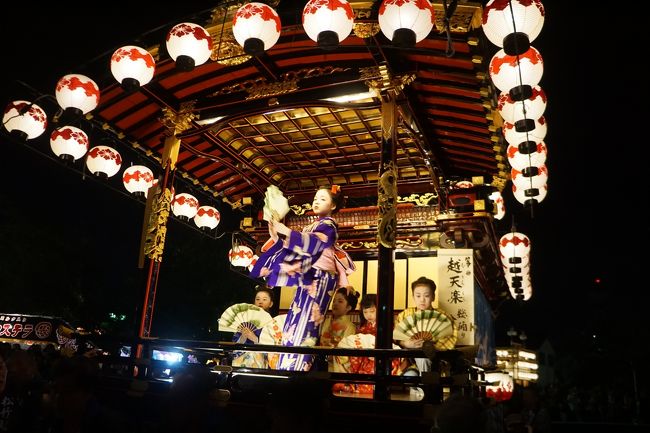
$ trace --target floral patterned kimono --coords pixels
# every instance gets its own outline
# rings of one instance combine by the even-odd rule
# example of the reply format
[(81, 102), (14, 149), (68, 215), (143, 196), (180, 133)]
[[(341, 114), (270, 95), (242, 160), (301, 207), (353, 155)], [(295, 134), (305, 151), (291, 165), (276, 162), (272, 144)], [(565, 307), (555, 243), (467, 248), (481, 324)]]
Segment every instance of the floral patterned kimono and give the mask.
[[(371, 357), (357, 357), (353, 356), (347, 357), (343, 356), (339, 356), (334, 360), (335, 371), (359, 374), (375, 374), (375, 359)], [(333, 387), (333, 392), (341, 392), (367, 394), (374, 394), (374, 385), (358, 383), (336, 383)], [(358, 328), (356, 333), (369, 334), (376, 336), (377, 329), (375, 324), (367, 322)], [(394, 358), (391, 361), (391, 375), (402, 375), (401, 367), (403, 362), (402, 358), (398, 359)], [(398, 347), (394, 345), (394, 348)]]
[[(323, 217), (304, 228), (302, 232), (293, 231), (285, 240), (274, 242), (269, 239), (262, 249), (263, 252), (251, 272), (252, 277), (265, 277), (269, 286), (298, 286), (287, 316), (283, 330), (282, 346), (314, 346), (318, 339), (320, 326), (323, 321), (332, 296), (336, 288), (342, 285), (348, 285), (347, 277), (355, 268), (351, 258), (343, 251), (335, 247), (337, 236), (337, 223), (330, 217)], [(310, 369), (313, 361), (313, 355), (284, 353), (279, 356), (277, 368), (283, 370), (306, 371)]]
[[(236, 351), (232, 353), (232, 358), (231, 365), (237, 367), (260, 368), (268, 368), (268, 363), (266, 353), (260, 352)], [(247, 344), (255, 344), (255, 342), (244, 337), (240, 332), (236, 332), (233, 337), (233, 342)], [(256, 329), (253, 333), (259, 338), (262, 329)]]

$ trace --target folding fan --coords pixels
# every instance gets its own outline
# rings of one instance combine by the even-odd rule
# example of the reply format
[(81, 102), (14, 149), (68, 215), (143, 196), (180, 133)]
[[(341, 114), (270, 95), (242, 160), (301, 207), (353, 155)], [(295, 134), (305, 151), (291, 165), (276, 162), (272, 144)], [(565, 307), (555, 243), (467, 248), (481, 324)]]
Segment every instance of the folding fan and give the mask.
[(263, 219), (268, 222), (272, 219), (279, 221), (283, 219), (290, 210), (287, 199), (276, 185), (268, 185), (265, 195), (263, 211)]
[(232, 332), (241, 332), (245, 327), (253, 331), (262, 328), (265, 324), (272, 320), (272, 316), (263, 309), (252, 304), (244, 303), (239, 303), (231, 306), (226, 309), (218, 320), (219, 326), (219, 331)]
[(434, 347), (438, 350), (447, 350), (453, 348), (457, 340), (457, 331), (453, 324), (452, 319), (446, 314), (441, 311), (435, 310), (420, 310), (404, 317), (400, 322), (396, 323), (393, 333), (393, 339), (398, 340), (407, 340), (416, 339), (429, 340), (434, 342)]
[(287, 314), (282, 314), (273, 318), (263, 326), (260, 334), (259, 341), (260, 344), (275, 345), (281, 345), (282, 341), (282, 333)]
[(355, 348), (359, 349), (366, 348), (370, 349), (375, 347), (375, 335), (359, 333), (351, 335), (345, 337), (340, 340), (337, 346), (339, 348)]

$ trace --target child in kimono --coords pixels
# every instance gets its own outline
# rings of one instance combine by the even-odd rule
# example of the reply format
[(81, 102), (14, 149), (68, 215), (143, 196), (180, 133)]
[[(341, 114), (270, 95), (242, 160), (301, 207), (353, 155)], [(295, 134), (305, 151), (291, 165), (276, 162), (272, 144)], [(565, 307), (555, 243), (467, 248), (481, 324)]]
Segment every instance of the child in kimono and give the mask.
[[(320, 188), (315, 194), (312, 205), (312, 210), (319, 219), (303, 228), (301, 232), (292, 230), (282, 223), (273, 219), (269, 220), (269, 230), (270, 238), (262, 248), (262, 252), (250, 275), (254, 277), (265, 277), (269, 286), (298, 286), (288, 312), (283, 330), (282, 346), (314, 346), (317, 342), (325, 315), (334, 291), (339, 287), (348, 285), (347, 275), (355, 269), (352, 260), (346, 253), (335, 246), (338, 226), (332, 216), (343, 205), (343, 197), (339, 185), (334, 185), (330, 188)], [(282, 370), (305, 371), (310, 370), (314, 355), (304, 354), (282, 353), (279, 357), (277, 368)]]
[[(254, 368), (268, 368), (267, 355), (262, 352), (255, 352), (237, 351), (232, 354), (233, 358), (231, 364), (232, 366)], [(263, 285), (257, 287), (255, 297), (254, 304), (268, 312), (273, 305), (273, 291), (268, 287)], [(241, 332), (236, 332), (233, 337), (234, 342), (249, 344), (257, 344), (259, 341), (259, 336), (262, 329), (260, 328), (254, 331), (248, 328), (244, 328)]]
[(355, 310), (358, 302), (359, 294), (350, 286), (337, 289), (332, 302), (331, 311), (331, 316), (325, 319), (321, 328), (320, 342), (320, 346), (336, 347), (341, 339), (347, 336), (354, 334), (356, 330), (356, 326), (349, 317), (348, 313)]

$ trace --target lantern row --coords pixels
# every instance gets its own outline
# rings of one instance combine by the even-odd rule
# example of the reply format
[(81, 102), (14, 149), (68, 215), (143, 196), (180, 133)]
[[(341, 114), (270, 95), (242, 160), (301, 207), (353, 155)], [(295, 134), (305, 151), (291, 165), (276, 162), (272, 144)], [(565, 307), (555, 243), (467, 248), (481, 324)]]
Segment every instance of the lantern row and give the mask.
[(504, 235), (500, 238), (499, 245), (500, 256), (502, 264), (511, 295), (514, 299), (526, 301), (530, 299), (532, 295), (532, 285), (530, 273), (530, 259), (531, 241), (525, 234), (513, 231)]
[(543, 201), (547, 193), (548, 169), (545, 164), (547, 153), (547, 148), (544, 140), (547, 130), (547, 122), (543, 115), (547, 101), (546, 95), (539, 85), (543, 74), (543, 61), (539, 51), (529, 44), (540, 34), (544, 22), (545, 10), (540, 0), (490, 0), (484, 8), (482, 26), (485, 35), (492, 43), (502, 48), (492, 58), (489, 65), (489, 73), (494, 85), (501, 91), (498, 99), (497, 108), (504, 121), (502, 131), (508, 144), (507, 155), (511, 168), (512, 191), (515, 198), (522, 204), (529, 205)]

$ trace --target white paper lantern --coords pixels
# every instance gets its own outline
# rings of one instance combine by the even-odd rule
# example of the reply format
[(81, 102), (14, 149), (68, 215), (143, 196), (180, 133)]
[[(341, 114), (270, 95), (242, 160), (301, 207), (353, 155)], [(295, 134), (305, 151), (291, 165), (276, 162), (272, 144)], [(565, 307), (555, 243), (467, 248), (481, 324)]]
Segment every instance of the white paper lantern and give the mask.
[[(520, 124), (516, 124), (505, 122), (502, 127), (502, 131), (505, 139), (510, 145), (518, 145), (523, 142), (530, 141), (537, 143), (542, 142), (546, 136), (548, 127), (545, 117), (543, 116), (537, 119), (528, 119), (528, 121), (524, 129), (520, 128)], [(533, 129), (526, 130), (530, 127)]]
[(255, 2), (245, 4), (238, 9), (233, 18), (233, 25), (232, 30), (235, 38), (247, 54), (258, 56), (275, 45), (279, 38), (282, 26), (279, 16), (275, 10), (266, 4)]
[(199, 207), (195, 216), (194, 217), (194, 221), (196, 225), (200, 228), (211, 229), (215, 229), (218, 225), (220, 221), (220, 212), (216, 208), (209, 206), (204, 205)]
[[(547, 148), (544, 142), (536, 143), (532, 142), (534, 148), (531, 152), (525, 143), (521, 146), (513, 145), (509, 145), (506, 152), (508, 160), (512, 168), (521, 171), (530, 166), (537, 167), (544, 165), (547, 157)], [(519, 150), (521, 149), (529, 153), (523, 153)]]
[(529, 185), (519, 187), (513, 183), (512, 186), (513, 195), (518, 202), (525, 205), (529, 205), (533, 203), (541, 203), (547, 195), (548, 189), (547, 183), (538, 188), (533, 188), (531, 189)]
[(519, 188), (540, 188), (547, 183), (549, 173), (546, 165), (541, 165), (538, 167), (533, 166), (529, 167), (525, 167), (523, 170), (511, 169), (511, 178), (513, 185), (515, 185)]
[(7, 131), (17, 136), (22, 140), (32, 139), (41, 135), (45, 130), (47, 126), (47, 116), (44, 110), (39, 106), (28, 101), (20, 100), (16, 100), (8, 104), (5, 109), (3, 117), (3, 124)]
[[(531, 46), (526, 52), (518, 56), (520, 62), (517, 62), (517, 56), (508, 55), (502, 50), (498, 51), (492, 58), (489, 65), (489, 73), (493, 83), (499, 90), (507, 92), (514, 87), (521, 85), (535, 86), (540, 82), (543, 75), (543, 60), (541, 55), (538, 50)], [(520, 80), (520, 69), (521, 71), (521, 83)]]
[(499, 249), (502, 259), (504, 267), (509, 267), (514, 264), (521, 263), (522, 259), (530, 254), (531, 246), (531, 241), (525, 234), (518, 232), (509, 232), (501, 237), (499, 243)]
[(249, 272), (251, 272), (256, 263), (259, 258), (259, 256), (254, 254), (251, 261), (250, 265), (248, 267)]
[(431, 31), (435, 22), (435, 17), (434, 8), (428, 0), (384, 0), (380, 6), (379, 11), (378, 20), (382, 33), (397, 46), (406, 47), (412, 47), (415, 43), (419, 42), (426, 37)]
[(242, 245), (237, 245), (230, 249), (228, 254), (230, 262), (232, 266), (241, 267), (247, 267), (251, 265), (254, 255), (253, 251), (248, 246)]
[(494, 191), (487, 197), (495, 203), (496, 213), (494, 213), (494, 218), (500, 220), (504, 217), (506, 212), (504, 200), (502, 194), (498, 191)]
[(95, 146), (88, 152), (86, 160), (86, 166), (90, 172), (99, 177), (106, 178), (111, 177), (119, 171), (122, 163), (121, 155), (114, 149), (108, 146)]
[(540, 86), (535, 86), (531, 88), (532, 95), (528, 98), (523, 100), (515, 100), (509, 92), (501, 92), (498, 99), (497, 109), (504, 121), (512, 123), (524, 118), (524, 109), (525, 111), (525, 117), (529, 119), (537, 119), (543, 115), (545, 111), (547, 103), (546, 95)]
[(170, 56), (175, 62), (178, 69), (182, 71), (190, 71), (196, 66), (202, 65), (209, 59), (212, 52), (212, 38), (206, 29), (199, 25), (188, 22), (183, 22), (175, 26), (168, 32), (166, 42), (166, 47)]
[(347, 37), (351, 33), (353, 26), (354, 13), (348, 1), (344, 0), (310, 0), (303, 9), (302, 20), (303, 27), (308, 36), (319, 44), (323, 48), (334, 48)]
[(513, 394), (515, 385), (512, 376), (504, 372), (490, 372), (485, 374), (485, 381), (491, 384), (491, 385), (486, 386), (486, 396), (493, 399), (498, 402), (510, 400)]
[(87, 134), (82, 130), (73, 126), (64, 126), (54, 130), (51, 134), (50, 139), (50, 145), (54, 154), (64, 160), (71, 161), (77, 160), (85, 155), (89, 148), (89, 140)]
[(487, 38), (494, 44), (505, 49), (507, 53), (513, 55), (524, 52), (540, 33), (544, 23), (545, 11), (540, 0), (490, 0), (483, 9), (482, 27)]
[(112, 55), (110, 65), (111, 71), (114, 77), (122, 86), (126, 90), (133, 90), (150, 82), (154, 75), (155, 69), (155, 61), (152, 55), (146, 50), (140, 47), (128, 45), (117, 49)]
[(99, 88), (95, 82), (87, 76), (79, 74), (69, 74), (62, 77), (57, 83), (55, 93), (56, 99), (61, 108), (68, 111), (71, 111), (78, 115), (82, 114), (86, 114), (96, 108), (99, 102), (100, 96), (100, 92)]
[(198, 200), (192, 195), (188, 193), (181, 193), (176, 195), (172, 201), (172, 211), (175, 216), (183, 218), (188, 220), (192, 218), (197, 214), (199, 206)]
[(125, 169), (122, 180), (126, 190), (133, 194), (145, 196), (145, 194), (152, 185), (154, 180), (153, 173), (148, 167), (141, 165), (134, 165)]

